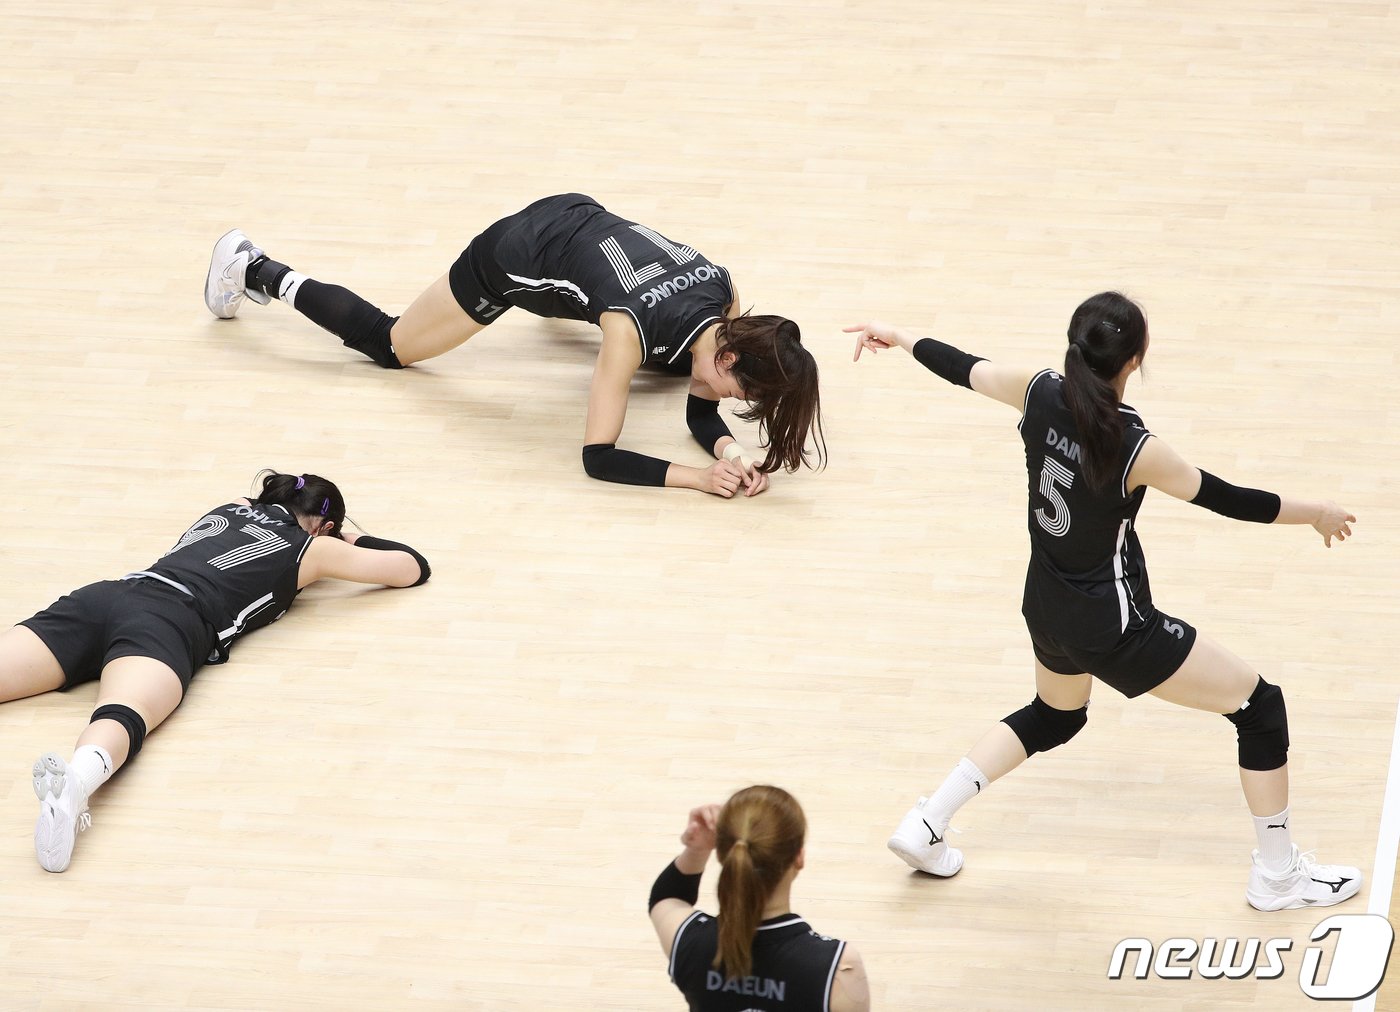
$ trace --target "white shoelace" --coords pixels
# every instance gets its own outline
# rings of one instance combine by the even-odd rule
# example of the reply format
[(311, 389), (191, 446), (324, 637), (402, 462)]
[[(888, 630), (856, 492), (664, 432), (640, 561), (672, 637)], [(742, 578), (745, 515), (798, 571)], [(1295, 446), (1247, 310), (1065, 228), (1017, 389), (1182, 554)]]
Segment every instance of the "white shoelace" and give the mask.
[(1300, 852), (1294, 867), (1295, 871), (1311, 876), (1317, 867), (1317, 863), (1314, 858), (1315, 851), (1309, 851), (1307, 852)]

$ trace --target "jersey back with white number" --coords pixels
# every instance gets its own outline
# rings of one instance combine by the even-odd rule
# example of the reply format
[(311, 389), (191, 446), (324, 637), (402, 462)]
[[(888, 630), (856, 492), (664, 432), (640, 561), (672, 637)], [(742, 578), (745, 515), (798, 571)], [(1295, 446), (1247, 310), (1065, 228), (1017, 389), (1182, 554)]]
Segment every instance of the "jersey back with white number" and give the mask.
[(792, 914), (780, 915), (760, 923), (751, 951), (753, 964), (749, 976), (729, 979), (711, 964), (718, 949), (718, 919), (698, 909), (681, 924), (673, 943), (670, 964), (671, 979), (684, 994), (691, 1012), (779, 1012), (783, 1010), (822, 1012), (829, 1008), (830, 998), (845, 942), (815, 933), (803, 918)]
[(285, 507), (229, 503), (211, 511), (192, 526), (166, 554), (143, 573), (178, 585), (191, 593), (202, 616), (217, 631), (218, 643), (211, 663), (226, 660), (229, 646), (238, 635), (273, 622), (287, 610), (298, 593), (297, 582), (300, 562), (312, 540)]
[(674, 242), (651, 229), (613, 214), (584, 194), (567, 194), (541, 200), (521, 214), (508, 240), (515, 257), (528, 257), (529, 272), (510, 276), (517, 287), (501, 293), (529, 312), (598, 322), (604, 312), (622, 312), (632, 319), (639, 334), (644, 365), (689, 374), (691, 357), (684, 354), (707, 326), (722, 319), (733, 296), (728, 272), (691, 247)]
[(1134, 527), (1145, 493), (1145, 486), (1129, 494), (1126, 478), (1150, 434), (1136, 410), (1120, 404), (1124, 425), (1118, 459), (1107, 489), (1093, 490), (1083, 475), (1081, 442), (1063, 391), (1063, 377), (1051, 370), (1042, 370), (1028, 384), (1023, 415), (1018, 427), (1024, 444), (1028, 476), (1028, 527), (1032, 548), (1022, 609), (1028, 620), (1085, 649), (1108, 649), (1128, 630), (1139, 626), (1150, 611), (1151, 597), (1144, 556)]

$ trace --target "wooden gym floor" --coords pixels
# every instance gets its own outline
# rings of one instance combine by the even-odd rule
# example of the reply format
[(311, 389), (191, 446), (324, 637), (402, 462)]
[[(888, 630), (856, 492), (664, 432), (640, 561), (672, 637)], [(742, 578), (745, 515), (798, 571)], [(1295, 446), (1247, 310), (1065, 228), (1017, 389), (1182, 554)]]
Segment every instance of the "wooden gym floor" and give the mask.
[[(945, 385), (894, 353), (853, 365), (841, 325), (880, 315), (1004, 361), (1056, 365), (1069, 312), (1089, 293), (1119, 287), (1145, 304), (1154, 336), (1146, 377), (1127, 398), (1187, 458), (1233, 481), (1340, 500), (1360, 517), (1355, 540), (1327, 552), (1310, 530), (1239, 525), (1153, 494), (1141, 518), (1158, 604), (1220, 638), (1288, 692), (1296, 838), (1322, 858), (1372, 869), (1397, 703), (1396, 334), (1400, 332), (1400, 3), (952, 3), (290, 2), (93, 4), (4, 0), (0, 54), (1, 443), (9, 509), (0, 543), (0, 622), (18, 621), (75, 586), (148, 565), (205, 508), (242, 494), (263, 465), (337, 479), (363, 527), (423, 549), (436, 571), (426, 588), (392, 593), (319, 585), (283, 620), (199, 675), (183, 707), (99, 796), (69, 873), (51, 877), (33, 862), (28, 766), (40, 751), (70, 748), (91, 709), (95, 685), (0, 707), (0, 1007), (8, 1009), (676, 1009), (644, 910), (652, 877), (674, 853), (687, 809), (757, 781), (783, 784), (804, 803), (812, 830), (794, 905), (818, 927), (862, 949), (877, 1009), (1307, 1008), (1296, 977), (1318, 911), (1257, 914), (1243, 900), (1252, 831), (1235, 779), (1233, 730), (1220, 718), (1098, 690), (1085, 734), (997, 785), (957, 819), (968, 867), (949, 882), (912, 878), (883, 843), (913, 798), (934, 786), (985, 726), (1031, 698), (1031, 653), (1017, 609), (1025, 557), (1023, 465), (1012, 412)], [(595, 332), (514, 312), (459, 351), (401, 374), (378, 370), (280, 304), (215, 322), (199, 298), (212, 240), (236, 224), (275, 257), (398, 312), (495, 217), (562, 190), (581, 190), (726, 264), (754, 308), (793, 316), (821, 365), (830, 468), (780, 477), (754, 501), (612, 486), (585, 479), (578, 458)], [(1126, 937), (1291, 937), (1286, 974), (1274, 981), (1109, 981), (1109, 954)], [(623, 445), (693, 464), (703, 459), (683, 426), (684, 384), (646, 376), (635, 384)]]

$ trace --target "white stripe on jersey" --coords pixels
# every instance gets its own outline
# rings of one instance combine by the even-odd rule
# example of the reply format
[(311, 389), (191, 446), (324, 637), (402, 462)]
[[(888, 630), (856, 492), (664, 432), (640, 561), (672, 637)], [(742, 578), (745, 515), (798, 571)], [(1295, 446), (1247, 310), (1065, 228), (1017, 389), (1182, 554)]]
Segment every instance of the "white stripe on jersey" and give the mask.
[(840, 941), (831, 965), (824, 993), (823, 1012), (830, 1012), (830, 1000), (835, 978), (846, 943), (845, 941)]
[(805, 923), (805, 919), (799, 916), (793, 915), (786, 920), (770, 925), (760, 925), (756, 930), (768, 930), (787, 927), (801, 923)]
[(615, 237), (610, 236), (598, 245), (607, 258), (625, 289), (629, 293), (643, 283), (651, 280), (665, 273), (665, 269), (658, 263), (651, 263), (639, 270), (635, 269)]
[(608, 310), (613, 311), (626, 312), (632, 319), (637, 330), (641, 347), (642, 361), (645, 362), (649, 356), (649, 349), (643, 328), (640, 320), (637, 316), (629, 307), (623, 306), (609, 306)]
[(702, 911), (696, 908), (681, 924), (677, 929), (672, 944), (668, 967), (668, 974), (673, 983), (675, 982), (675, 969), (677, 954), (679, 950), (682, 933), (696, 918), (703, 916)]
[(1028, 409), (1031, 392), (1036, 383), (1043, 377), (1049, 375), (1054, 375), (1054, 371), (1050, 369), (1043, 369), (1032, 377), (1028, 383), (1023, 401), (1022, 415), (1017, 424), (1018, 431), (1021, 431), (1025, 420), (1025, 414)]
[[(550, 288), (570, 294), (586, 306), (590, 303), (586, 294), (575, 284), (567, 280), (559, 279), (532, 279), (507, 273), (508, 277), (524, 285), (530, 290), (538, 290), (544, 288)], [(523, 289), (508, 289), (501, 294), (506, 295)]]
[(678, 266), (682, 266), (700, 256), (698, 250), (687, 246), (677, 246), (650, 228), (639, 224), (632, 224), (632, 230), (644, 236), (672, 256)]
[(1128, 590), (1124, 570), (1124, 552), (1126, 533), (1130, 522), (1125, 518), (1120, 522), (1114, 556), (1115, 587), (1120, 607), (1120, 634), (1126, 630), (1128, 622)]
[(235, 617), (233, 626), (219, 633), (219, 640), (221, 644), (237, 635), (250, 618), (273, 600), (274, 595), (269, 592), (251, 603), (246, 607)]
[(1129, 454), (1122, 473), (1120, 485), (1122, 495), (1125, 500), (1128, 496), (1127, 480), (1133, 466), (1151, 433), (1144, 432), (1142, 436)]
[(708, 317), (696, 327), (681, 343), (677, 348), (674, 354), (668, 359), (668, 363), (673, 363), (682, 352), (686, 350), (701, 331), (710, 324), (722, 318), (718, 316)]
[(124, 581), (146, 578), (153, 579), (168, 585), (191, 598), (195, 596), (191, 590), (182, 583), (156, 573), (145, 571), (138, 571), (122, 577)]
[(256, 559), (291, 547), (290, 543), (273, 531), (251, 524), (243, 526), (240, 532), (248, 534), (254, 539), (251, 544), (239, 546), (209, 560), (208, 564), (217, 569), (226, 570)]

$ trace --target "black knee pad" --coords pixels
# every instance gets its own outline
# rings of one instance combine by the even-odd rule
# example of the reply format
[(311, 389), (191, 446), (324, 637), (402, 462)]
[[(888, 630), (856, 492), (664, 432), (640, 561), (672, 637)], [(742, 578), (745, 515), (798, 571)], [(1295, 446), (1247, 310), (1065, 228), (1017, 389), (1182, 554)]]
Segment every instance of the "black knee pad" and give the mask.
[(1224, 716), (1237, 727), (1239, 763), (1241, 768), (1263, 772), (1277, 769), (1286, 764), (1289, 743), (1286, 708), (1282, 692), (1278, 687), (1267, 682), (1261, 677), (1249, 699), (1239, 710)]
[(389, 316), (369, 303), (362, 303), (349, 316), (349, 323), (344, 334), (340, 335), (344, 345), (367, 356), (383, 368), (398, 369), (404, 368), (391, 347), (391, 331), (398, 318)]
[(1003, 721), (1013, 730), (1029, 756), (1039, 752), (1048, 751), (1071, 740), (1087, 724), (1087, 705), (1076, 710), (1066, 711), (1050, 707), (1037, 695), (1029, 705), (1006, 717)]
[(90, 717), (90, 722), (106, 719), (115, 721), (123, 725), (128, 735), (130, 744), (128, 756), (128, 761), (136, 756), (141, 749), (147, 729), (143, 718), (133, 709), (121, 704), (107, 704), (97, 708)]

